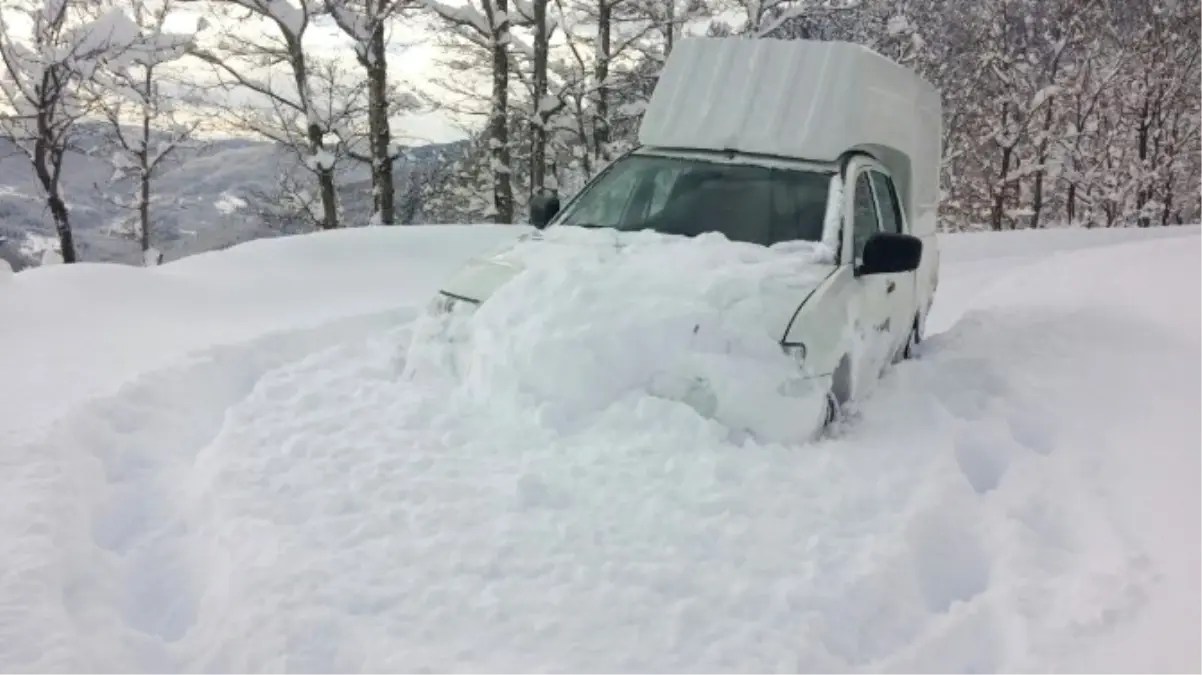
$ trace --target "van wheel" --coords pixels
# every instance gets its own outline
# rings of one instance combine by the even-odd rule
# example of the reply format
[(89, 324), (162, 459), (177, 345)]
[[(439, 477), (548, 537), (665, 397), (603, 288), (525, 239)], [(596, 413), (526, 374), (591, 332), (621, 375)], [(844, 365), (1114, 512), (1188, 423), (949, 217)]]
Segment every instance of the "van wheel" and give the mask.
[(828, 391), (824, 398), (824, 402), (821, 416), (811, 434), (810, 439), (811, 442), (818, 442), (827, 437), (838, 418), (839, 414), (839, 405), (834, 393)]
[(921, 341), (920, 321), (919, 317), (915, 317), (911, 330), (901, 351), (900, 358), (895, 361), (909, 360), (914, 358), (917, 348)]
[(834, 394), (829, 391), (826, 397), (822, 426), (824, 429), (828, 427), (836, 421), (838, 414), (838, 410), (839, 404)]
[(845, 354), (841, 359), (832, 376), (831, 387), (827, 394), (822, 428), (825, 429), (837, 420), (843, 407), (850, 398), (851, 379), (850, 364), (849, 358)]

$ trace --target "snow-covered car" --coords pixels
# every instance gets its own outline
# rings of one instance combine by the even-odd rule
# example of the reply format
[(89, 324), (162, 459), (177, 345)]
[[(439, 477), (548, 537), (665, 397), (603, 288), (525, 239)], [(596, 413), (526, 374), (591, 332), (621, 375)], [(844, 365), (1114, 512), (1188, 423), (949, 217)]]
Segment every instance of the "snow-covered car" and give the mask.
[[(824, 245), (827, 255), (813, 259), (806, 281), (759, 300), (778, 324), (779, 344), (826, 395), (816, 423), (821, 428), (837, 417), (841, 408), (870, 390), (890, 363), (908, 357), (921, 340), (937, 284), (939, 251), (935, 235), (941, 143), (941, 104), (938, 92), (916, 74), (859, 45), (829, 42), (695, 38), (681, 41), (668, 61), (642, 119), (638, 148), (614, 160), (561, 208), (555, 196), (538, 196), (531, 202), (531, 223), (549, 235), (557, 228), (607, 228), (619, 234), (642, 230), (689, 237), (716, 232), (733, 242), (769, 247), (792, 240)], [(529, 261), (505, 251), (471, 261), (442, 285), (440, 304), (482, 303), (521, 272)], [(523, 256), (536, 250), (523, 241)]]

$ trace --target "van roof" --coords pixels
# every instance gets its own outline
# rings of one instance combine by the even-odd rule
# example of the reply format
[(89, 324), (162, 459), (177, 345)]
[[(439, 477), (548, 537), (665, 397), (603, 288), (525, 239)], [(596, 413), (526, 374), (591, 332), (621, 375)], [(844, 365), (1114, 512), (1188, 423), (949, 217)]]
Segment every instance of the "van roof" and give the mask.
[(820, 162), (833, 162), (852, 149), (868, 152), (889, 169), (906, 204), (910, 222), (917, 229), (933, 231), (938, 199), (942, 125), (942, 107), (938, 91), (915, 73), (861, 45), (848, 42), (731, 38), (687, 38), (678, 42), (661, 73), (639, 128), (639, 144), (652, 147), (773, 155)]

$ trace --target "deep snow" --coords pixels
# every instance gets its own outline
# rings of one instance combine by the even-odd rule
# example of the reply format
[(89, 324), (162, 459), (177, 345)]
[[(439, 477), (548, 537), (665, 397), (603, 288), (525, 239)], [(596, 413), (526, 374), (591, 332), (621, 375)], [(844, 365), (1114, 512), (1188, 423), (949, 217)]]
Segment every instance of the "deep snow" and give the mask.
[[(762, 443), (639, 377), (665, 366), (651, 314), (655, 293), (676, 285), (649, 282), (630, 332), (589, 331), (578, 307), (587, 300), (614, 313), (613, 298), (590, 298), (564, 274), (538, 297), (501, 298), (480, 323), (497, 329), (458, 355), (472, 370), (416, 377), (408, 363), (415, 311), (455, 265), (526, 230), (496, 227), (365, 229), (254, 243), (148, 270), (94, 265), (29, 270), (0, 279), (0, 435), (6, 459), (0, 478), (0, 666), (5, 670), (460, 670), (1195, 671), (1199, 670), (1199, 370), (1199, 230), (1032, 232), (945, 236), (940, 291), (921, 359), (898, 366), (836, 437), (805, 446)], [(747, 395), (734, 368), (710, 367), (710, 393), (725, 402)], [(685, 348), (669, 365), (699, 362)], [(766, 351), (738, 350), (749, 366)], [(692, 273), (675, 263), (664, 274)]]

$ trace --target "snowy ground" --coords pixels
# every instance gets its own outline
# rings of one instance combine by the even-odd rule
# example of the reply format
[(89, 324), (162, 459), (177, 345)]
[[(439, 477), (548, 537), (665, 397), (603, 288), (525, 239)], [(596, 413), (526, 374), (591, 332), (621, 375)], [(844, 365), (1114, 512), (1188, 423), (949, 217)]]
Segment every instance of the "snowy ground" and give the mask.
[[(511, 380), (406, 377), (413, 316), (441, 278), (468, 255), (496, 247), (521, 228), (366, 229), (259, 242), (150, 269), (91, 265), (36, 269), (0, 279), (0, 448), (0, 669), (17, 670), (464, 671), (1198, 671), (1200, 620), (1199, 229), (1029, 232), (946, 236), (940, 293), (921, 358), (895, 368), (853, 422), (834, 438), (808, 446), (762, 445), (636, 385), (652, 336), (580, 332), (577, 288), (546, 297), (545, 332), (515, 331), (465, 355), (476, 373), (507, 372)], [(608, 376), (604, 397), (583, 381), (602, 373)], [(513, 365), (549, 356), (541, 371)], [(740, 391), (736, 378), (716, 390)]]

